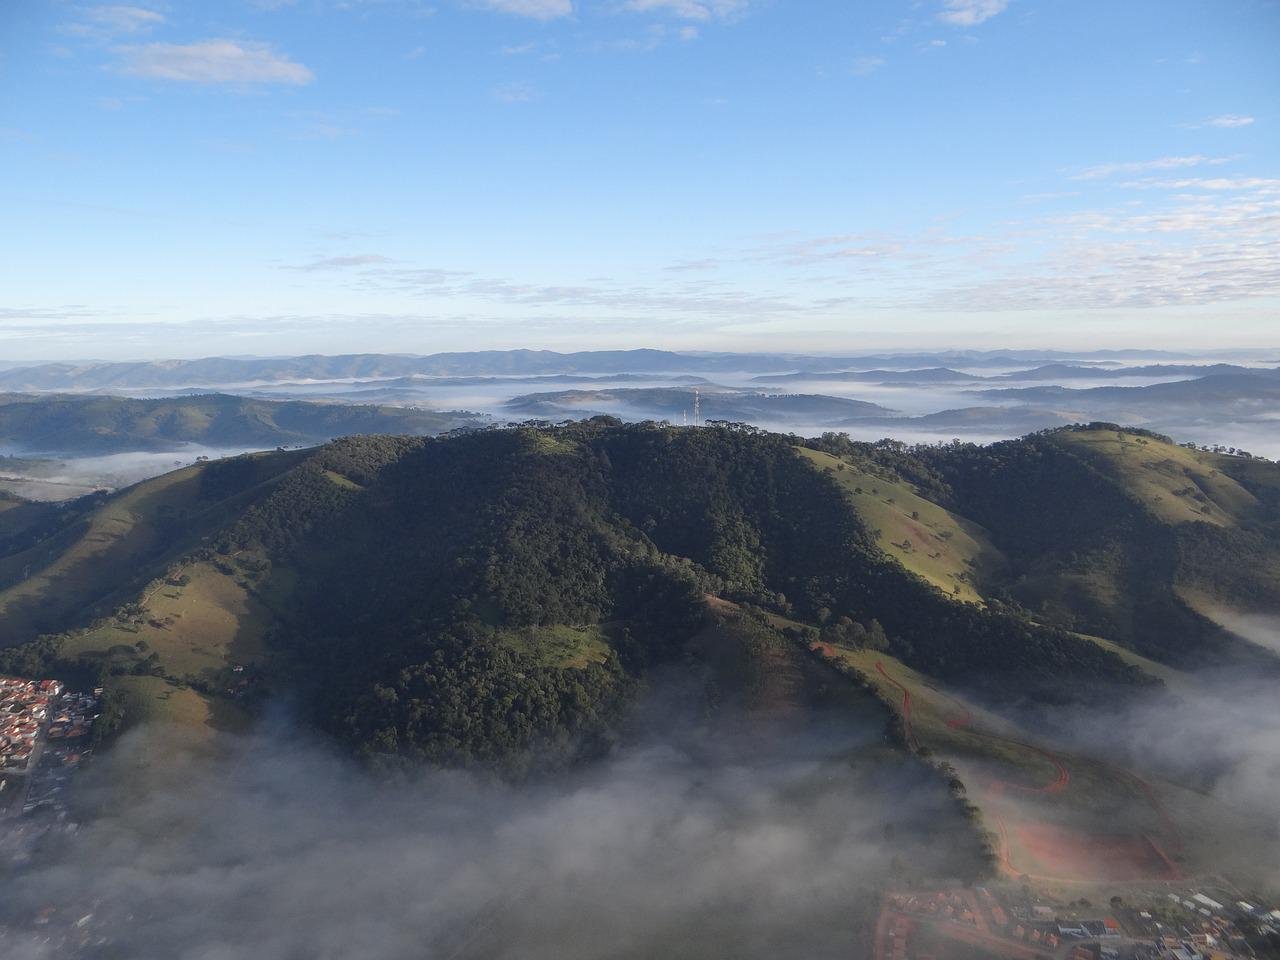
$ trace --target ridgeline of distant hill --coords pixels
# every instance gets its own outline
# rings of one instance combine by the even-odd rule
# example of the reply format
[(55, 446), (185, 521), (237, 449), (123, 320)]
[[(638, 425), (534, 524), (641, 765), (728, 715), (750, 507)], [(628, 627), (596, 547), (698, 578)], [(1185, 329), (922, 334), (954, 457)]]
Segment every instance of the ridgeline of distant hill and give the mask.
[(0, 500), (0, 638), (0, 672), (59, 672), (104, 679), (120, 698), (111, 716), (172, 711), (213, 724), (271, 690), (289, 692), (317, 725), (372, 759), (505, 762), (534, 748), (570, 753), (602, 746), (639, 680), (657, 665), (688, 664), (719, 603), (757, 611), (761, 628), (805, 645), (817, 640), (885, 651), (917, 670), (1005, 705), (1102, 700), (1155, 683), (1132, 660), (1277, 669), (1277, 659), (1216, 625), (1217, 605), (1245, 611), (1280, 606), (1280, 466), (1180, 447), (1154, 434), (1104, 424), (1045, 433), (991, 446), (862, 444), (832, 433), (811, 442), (732, 425), (686, 429), (600, 418), (560, 427), (519, 427), (427, 438), (351, 437), (311, 450), (249, 455), (187, 467), (112, 495), (94, 495), (59, 506)]
[(1146, 351), (1102, 351), (1074, 354), (1051, 351), (947, 351), (931, 353), (831, 357), (782, 354), (689, 353), (642, 349), (564, 353), (536, 350), (482, 351), (432, 354), (425, 356), (382, 354), (282, 357), (228, 357), (156, 361), (40, 364), (0, 370), (0, 390), (16, 391), (104, 390), (134, 388), (212, 387), (295, 381), (378, 380), (414, 376), (438, 377), (626, 373), (785, 373), (799, 370), (825, 372), (886, 367), (901, 369), (954, 366), (1006, 368), (1017, 365), (1068, 362), (1079, 364), (1122, 362), (1131, 358), (1166, 357), (1177, 361), (1180, 355)]
[[(638, 388), (575, 390), (528, 394), (512, 398), (504, 405), (511, 413), (525, 417), (549, 419), (575, 419), (596, 414), (624, 412), (628, 419), (667, 419), (678, 422), (693, 410), (694, 387)], [(806, 394), (781, 394), (755, 390), (742, 390), (709, 385), (700, 388), (699, 400), (702, 417), (733, 421), (812, 424), (816, 422), (837, 422), (853, 417), (888, 417), (893, 411), (874, 403), (848, 398)]]
[(164, 451), (191, 444), (219, 447), (270, 447), (323, 442), (343, 435), (372, 434), (434, 435), (458, 426), (476, 423), (475, 416), (460, 412), (439, 412), (412, 408), (263, 400), (216, 394), (150, 399), (73, 395), (36, 396), (0, 394), (0, 445), (32, 452), (73, 456), (132, 451)]

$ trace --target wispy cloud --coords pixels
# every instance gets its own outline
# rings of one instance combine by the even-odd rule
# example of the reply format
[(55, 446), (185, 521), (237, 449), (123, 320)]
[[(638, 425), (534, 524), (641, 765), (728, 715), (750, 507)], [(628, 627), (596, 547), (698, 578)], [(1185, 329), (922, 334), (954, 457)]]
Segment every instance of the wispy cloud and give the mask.
[(881, 68), (886, 62), (884, 58), (875, 56), (861, 56), (854, 59), (851, 68), (851, 72), (857, 76), (868, 76)]
[(570, 16), (575, 12), (572, 0), (478, 0), (478, 6), (492, 11), (541, 20), (549, 20)]
[(154, 43), (120, 48), (124, 72), (138, 76), (201, 84), (253, 85), (278, 84), (299, 86), (310, 83), (315, 75), (305, 66), (276, 51), (267, 43), (226, 39), (212, 39), (188, 44)]
[(663, 269), (669, 272), (698, 272), (715, 270), (719, 268), (720, 264), (719, 260), (712, 258), (703, 258), (694, 260), (683, 260), (667, 266)]
[(1167, 179), (1148, 178), (1127, 182), (1123, 186), (1141, 189), (1232, 191), (1252, 190), (1262, 193), (1280, 193), (1280, 180), (1271, 178), (1240, 177), (1236, 178), (1197, 178)]
[(1010, 0), (944, 0), (943, 9), (938, 15), (938, 20), (958, 26), (975, 26), (1002, 13), (1008, 6)]
[(286, 269), (308, 272), (329, 271), (394, 263), (392, 259), (382, 255), (374, 254), (359, 254), (353, 255), (331, 257), (318, 259), (306, 264), (287, 266)]
[(745, 12), (749, 4), (749, 0), (626, 0), (624, 8), (634, 12), (660, 12), (684, 19), (702, 21), (731, 18)]
[(1203, 165), (1221, 165), (1231, 161), (1231, 157), (1213, 157), (1197, 154), (1195, 155), (1171, 156), (1144, 161), (1106, 163), (1087, 168), (1072, 175), (1072, 180), (1091, 180), (1104, 179), (1117, 174), (1127, 174), (1196, 167)]
[(1247, 115), (1229, 114), (1223, 114), (1206, 119), (1203, 123), (1204, 126), (1223, 128), (1234, 128), (1247, 126), (1255, 123), (1255, 118)]
[(65, 28), (69, 33), (86, 37), (111, 37), (144, 33), (165, 22), (166, 18), (160, 13), (144, 7), (127, 5), (101, 5), (84, 8), (79, 11), (79, 20)]
[(526, 103), (538, 99), (540, 95), (537, 89), (530, 83), (523, 81), (518, 81), (499, 86), (493, 90), (493, 98), (502, 103), (511, 104)]

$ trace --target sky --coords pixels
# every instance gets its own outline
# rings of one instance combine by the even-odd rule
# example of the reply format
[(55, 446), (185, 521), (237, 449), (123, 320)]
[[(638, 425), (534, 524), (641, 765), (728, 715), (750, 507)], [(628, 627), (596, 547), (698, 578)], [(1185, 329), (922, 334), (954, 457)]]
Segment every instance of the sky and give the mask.
[(834, 351), (971, 347), (1156, 347), (1195, 350), (1280, 347), (1280, 5), (1276, 0), (354, 0), (222, 0), (125, 4), (0, 0), (0, 362), (542, 347)]

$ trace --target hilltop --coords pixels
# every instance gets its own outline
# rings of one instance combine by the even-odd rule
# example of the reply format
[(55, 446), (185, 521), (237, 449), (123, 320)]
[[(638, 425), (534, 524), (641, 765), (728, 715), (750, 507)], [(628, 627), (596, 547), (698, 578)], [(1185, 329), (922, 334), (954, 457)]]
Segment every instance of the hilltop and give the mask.
[(1077, 700), (1065, 677), (1088, 676), (1091, 690), (1155, 684), (1135, 663), (1245, 662), (1274, 667), (1268, 655), (1218, 627), (1211, 618), (1215, 603), (1260, 607), (1277, 602), (1275, 539), (1280, 467), (1185, 449), (1156, 437), (1110, 427), (1056, 431), (990, 447), (855, 444), (833, 434), (810, 443), (733, 425), (690, 430), (601, 418), (564, 427), (491, 430), (438, 439), (355, 437), (307, 451), (257, 454), (192, 466), (121, 491), (55, 506), (7, 500), (0, 517), (0, 633), (11, 645), (0, 670), (43, 665), (120, 677), (120, 687), (167, 680), (199, 693), (211, 706), (246, 697), (245, 682), (295, 690), (318, 724), (365, 753), (436, 759), (506, 756), (540, 742), (607, 727), (647, 668), (677, 658), (708, 622), (707, 596), (756, 609), (795, 635), (882, 649), (916, 670), (1009, 704)]
[[(886, 416), (894, 412), (878, 404), (847, 398), (805, 394), (783, 394), (754, 390), (740, 390), (709, 384), (700, 388), (700, 402), (703, 415), (709, 419), (739, 421), (793, 422), (804, 424), (860, 417)], [(694, 387), (634, 388), (561, 391), (529, 394), (513, 397), (505, 407), (515, 414), (551, 419), (576, 418), (584, 415), (620, 412), (633, 419), (649, 418), (678, 420), (693, 409)]]

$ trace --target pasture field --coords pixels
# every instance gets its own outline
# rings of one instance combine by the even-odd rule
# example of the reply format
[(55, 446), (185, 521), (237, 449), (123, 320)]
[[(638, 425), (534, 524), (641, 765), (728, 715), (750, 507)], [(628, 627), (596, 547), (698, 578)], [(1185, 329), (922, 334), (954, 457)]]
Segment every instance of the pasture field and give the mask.
[(124, 695), (131, 727), (152, 722), (171, 735), (205, 737), (217, 731), (240, 732), (247, 730), (250, 724), (249, 714), (237, 704), (223, 698), (211, 697), (189, 688), (179, 686), (163, 678), (147, 676), (112, 677), (112, 687)]
[(1256, 513), (1260, 505), (1256, 497), (1225, 471), (1227, 457), (1183, 447), (1123, 431), (1089, 430), (1064, 432), (1053, 435), (1054, 440), (1087, 457), (1096, 468), (1117, 479), (1154, 515), (1168, 523), (1206, 522), (1226, 527)]
[(149, 658), (167, 676), (213, 680), (230, 665), (252, 663), (263, 655), (262, 636), (270, 619), (267, 609), (236, 575), (221, 571), (212, 562), (200, 561), (181, 567), (169, 581), (156, 581), (137, 603), (127, 606), (122, 613), (69, 636), (65, 644), (66, 655), (105, 659), (111, 664), (126, 667)]
[(521, 652), (533, 655), (541, 666), (584, 668), (591, 663), (605, 663), (611, 651), (608, 636), (609, 625), (596, 624), (580, 626), (558, 624), (507, 630), (501, 633), (500, 638), (505, 645)]
[(78, 610), (105, 613), (105, 601), (121, 588), (122, 572), (149, 570), (164, 539), (157, 518), (167, 511), (191, 509), (197, 501), (199, 468), (193, 467), (167, 474), (128, 490), (91, 513), (87, 519), (19, 553), (0, 559), (0, 581), (19, 581), (0, 593), (0, 614), (12, 635), (20, 637), (61, 621)]
[(865, 471), (828, 454), (805, 448), (797, 448), (797, 452), (819, 469), (831, 475), (843, 488), (852, 506), (875, 537), (877, 545), (886, 554), (898, 560), (905, 568), (957, 600), (982, 604), (981, 588), (984, 581), (999, 574), (1007, 561), (981, 527), (918, 495), (908, 482), (893, 480)]

